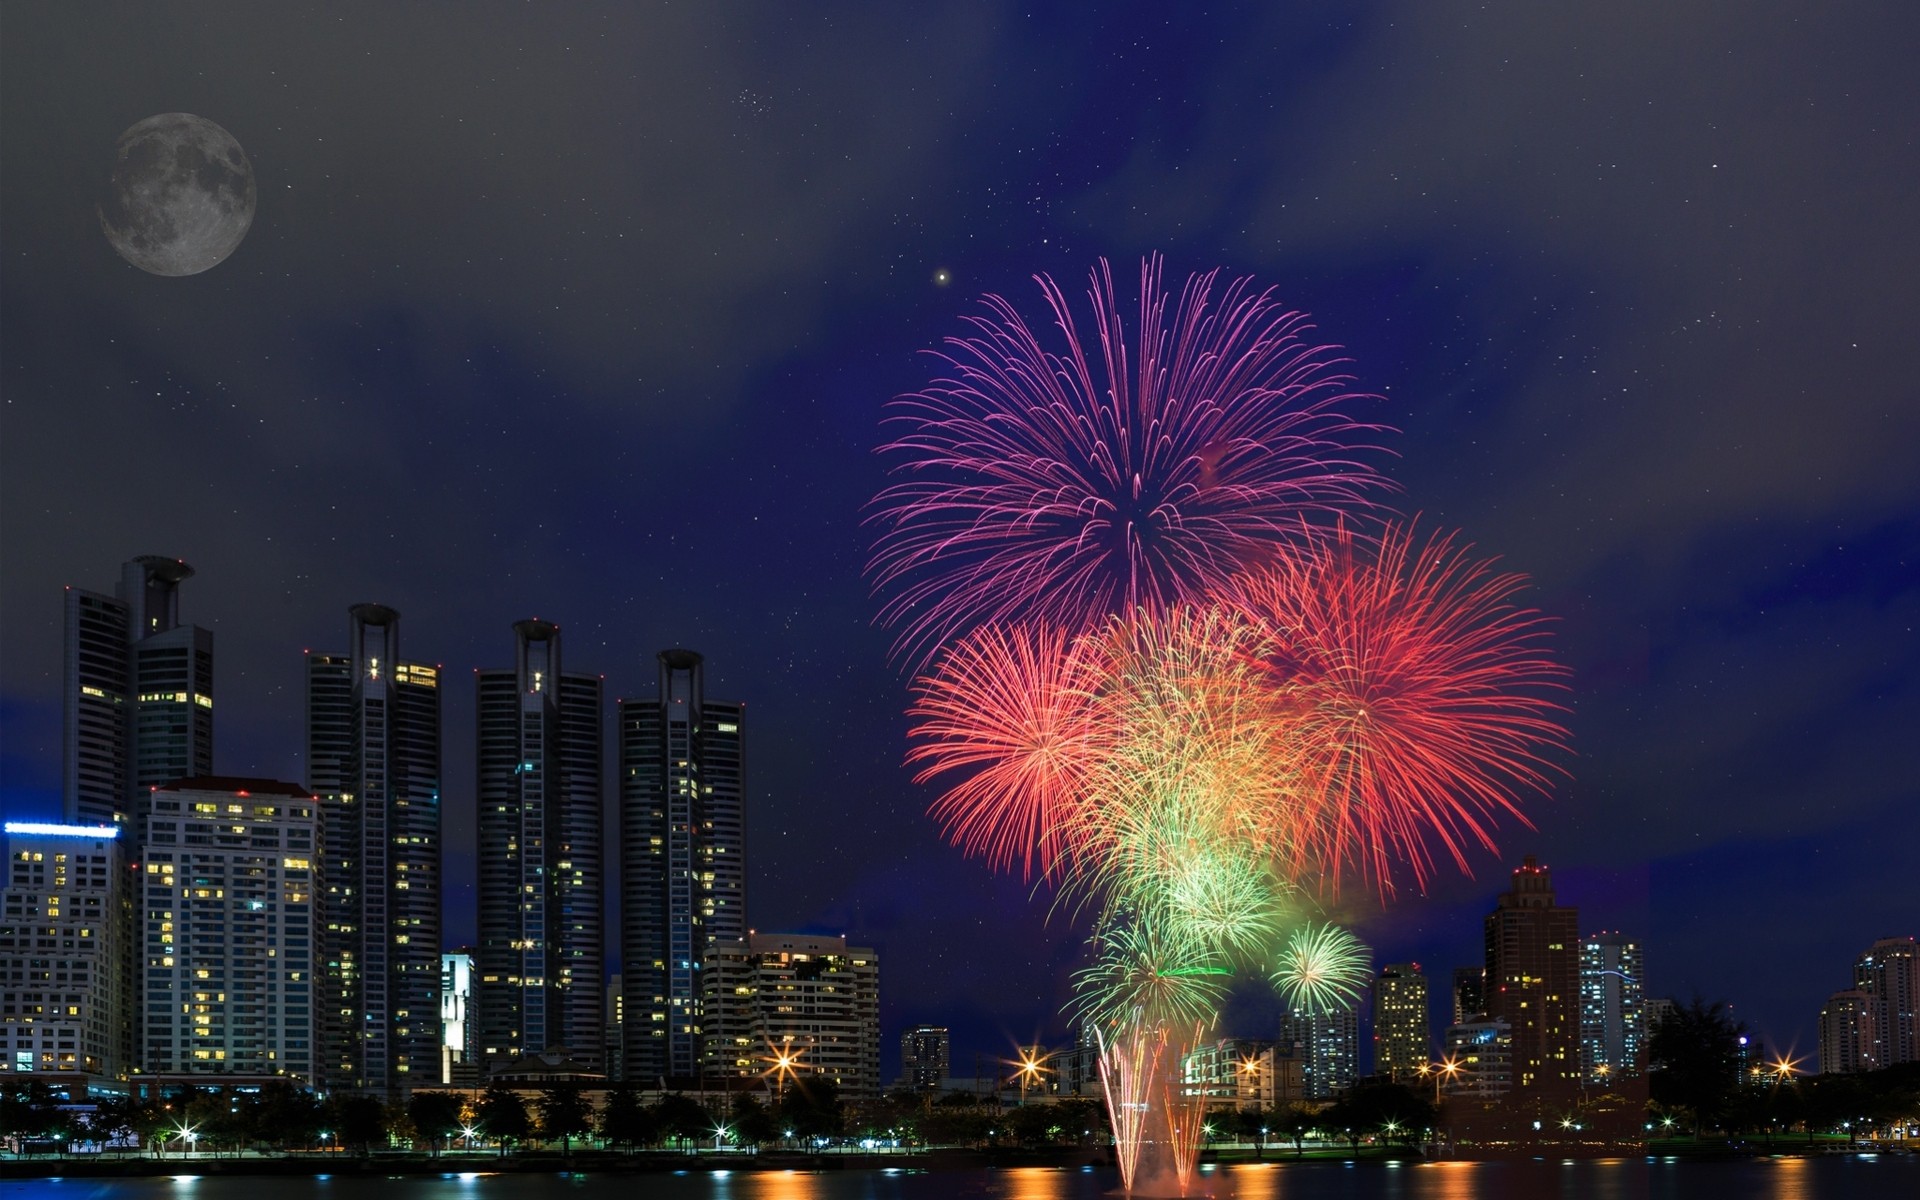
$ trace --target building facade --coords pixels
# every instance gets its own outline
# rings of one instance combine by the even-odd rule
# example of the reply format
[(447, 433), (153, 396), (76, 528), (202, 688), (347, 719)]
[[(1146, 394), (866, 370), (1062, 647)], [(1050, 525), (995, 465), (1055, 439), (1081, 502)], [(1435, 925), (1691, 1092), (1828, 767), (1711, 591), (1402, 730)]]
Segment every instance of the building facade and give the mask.
[(1288, 1095), (1288, 1073), (1283, 1067), (1276, 1071), (1276, 1062), (1289, 1065), (1293, 1060), (1275, 1057), (1275, 1042), (1260, 1039), (1226, 1038), (1196, 1047), (1185, 1055), (1180, 1066), (1185, 1094), (1204, 1098), (1209, 1106), (1229, 1106), (1239, 1109), (1263, 1109), (1299, 1095)]
[(350, 608), (349, 649), (345, 655), (307, 654), (307, 756), (309, 788), (320, 798), (325, 883), (320, 914), (323, 940), (320, 1078), (328, 1088), (394, 1094), (436, 1082), (440, 1072), (440, 909), (441, 781), (439, 669), (400, 658), (398, 613), (382, 605), (364, 604)]
[(1499, 898), (1496, 908), (1485, 920), (1486, 1016), (1506, 1021), (1512, 1033), (1514, 1088), (1518, 1090), (1577, 1085), (1580, 1068), (1579, 960), (1578, 909), (1556, 905), (1549, 871), (1529, 855), (1513, 874), (1511, 890)]
[(1457, 1065), (1458, 1071), (1446, 1085), (1448, 1091), (1486, 1100), (1496, 1100), (1506, 1095), (1513, 1087), (1514, 1040), (1511, 1026), (1502, 1018), (1487, 1018), (1458, 1023), (1448, 1028), (1446, 1035), (1446, 1060)]
[(1329, 1100), (1353, 1086), (1358, 1076), (1358, 1016), (1356, 1008), (1304, 1009), (1287, 1013), (1282, 1019), (1276, 1056), (1290, 1059), (1299, 1064), (1305, 1098), (1314, 1101)]
[(478, 1024), (474, 985), (475, 975), (474, 954), (470, 947), (441, 954), (440, 1016), (441, 1026), (441, 1066), (439, 1081), (443, 1086), (470, 1088), (479, 1085), (481, 1061), (478, 1052)]
[(1452, 1024), (1463, 1024), (1485, 1014), (1486, 1009), (1485, 992), (1485, 970), (1482, 966), (1457, 968), (1453, 972), (1452, 1013)]
[(1373, 983), (1373, 1022), (1374, 1073), (1389, 1076), (1398, 1083), (1420, 1077), (1430, 1062), (1430, 1028), (1428, 1010), (1428, 981), (1417, 963), (1385, 965)]
[(1644, 1072), (1647, 1031), (1644, 1010), (1644, 956), (1637, 940), (1620, 933), (1601, 932), (1582, 939), (1580, 951), (1580, 1032), (1582, 1077), (1592, 1083), (1636, 1076)]
[(319, 1001), (317, 895), (320, 809), (318, 800), (298, 785), (271, 780), (207, 777), (183, 780), (154, 791), (138, 884), (141, 949), (140, 1066), (149, 1075), (284, 1076), (307, 1084), (315, 1079)]
[(476, 672), (479, 877), (479, 944), (477, 950), (480, 1050), (485, 1062), (558, 1048), (594, 1072), (604, 1072), (603, 680), (563, 669), (560, 628), (550, 622), (529, 619), (515, 624), (515, 667)]
[(8, 822), (5, 827), (10, 876), (0, 895), (0, 1072), (84, 1076), (101, 1081), (124, 1078), (133, 1064), (133, 957), (131, 913), (120, 826)]
[(902, 1067), (900, 1086), (918, 1091), (935, 1091), (950, 1073), (950, 1032), (948, 1027), (926, 1024), (911, 1026), (902, 1032), (900, 1040)]
[(706, 1028), (704, 1077), (710, 1083), (729, 1078), (765, 1077), (774, 1088), (815, 1078), (831, 1079), (844, 1099), (867, 1099), (879, 1095), (879, 962), (873, 949), (849, 946), (844, 937), (752, 933), (746, 938), (711, 943), (703, 972)]
[(1920, 947), (1912, 936), (1878, 939), (1854, 964), (1854, 988), (1868, 995), (1871, 1027), (1869, 1056), (1872, 1070), (1920, 1061)]
[(688, 650), (667, 650), (659, 655), (659, 695), (652, 700), (623, 700), (619, 706), (619, 763), (624, 1061), (625, 1078), (651, 1086), (663, 1079), (693, 1079), (704, 1067), (701, 968), (711, 941), (740, 942), (746, 938), (743, 705), (706, 699), (702, 656)]
[(146, 797), (151, 789), (180, 778), (211, 773), (213, 729), (213, 640), (209, 630), (180, 624), (178, 587), (194, 570), (182, 561), (145, 555), (126, 564), (113, 596), (67, 587), (64, 608), (64, 678), (63, 801), (67, 820), (84, 825), (126, 825), (137, 843)]
[(1833, 993), (1822, 1007), (1818, 1021), (1818, 1044), (1821, 1074), (1848, 1074), (1872, 1069), (1872, 1052), (1875, 1041), (1873, 996), (1869, 992), (1858, 989), (1848, 989)]

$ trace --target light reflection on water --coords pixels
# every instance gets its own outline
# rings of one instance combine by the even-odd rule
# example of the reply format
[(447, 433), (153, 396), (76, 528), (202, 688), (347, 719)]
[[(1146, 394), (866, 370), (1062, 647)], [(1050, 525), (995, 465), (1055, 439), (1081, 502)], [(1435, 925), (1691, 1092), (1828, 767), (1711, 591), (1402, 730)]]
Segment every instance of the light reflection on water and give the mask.
[[(7, 1180), (4, 1200), (259, 1200), (263, 1191), (280, 1200), (418, 1200), (1113, 1200), (1118, 1182), (1111, 1171), (1048, 1168), (936, 1171), (891, 1168), (883, 1170), (694, 1170), (658, 1174), (456, 1173), (424, 1177), (317, 1178), (175, 1177), (116, 1179)], [(1920, 1155), (1881, 1156), (1875, 1160), (1848, 1157), (1759, 1159), (1686, 1162), (1637, 1158), (1593, 1161), (1433, 1162), (1401, 1165), (1281, 1162), (1221, 1167), (1198, 1177), (1189, 1200), (1709, 1200), (1870, 1200), (1920, 1197)]]

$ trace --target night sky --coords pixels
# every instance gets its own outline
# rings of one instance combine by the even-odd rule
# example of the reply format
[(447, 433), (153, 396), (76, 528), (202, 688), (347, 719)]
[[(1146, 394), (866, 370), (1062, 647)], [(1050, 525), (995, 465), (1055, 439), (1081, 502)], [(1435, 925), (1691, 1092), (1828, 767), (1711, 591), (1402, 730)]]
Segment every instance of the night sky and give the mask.
[[(446, 936), (473, 937), (473, 668), (511, 665), (513, 621), (535, 615), (561, 623), (568, 667), (605, 673), (612, 695), (650, 695), (658, 649), (682, 644), (708, 656), (709, 693), (749, 704), (749, 918), (758, 929), (847, 933), (883, 954), (883, 1045), (909, 1020), (953, 1024), (956, 1062), (1065, 1032), (1058, 1013), (1083, 933), (1023, 886), (945, 847), (902, 763), (906, 690), (863, 576), (883, 404), (929, 379), (931, 349), (990, 291), (1040, 318), (1036, 271), (1077, 292), (1102, 255), (1130, 285), (1141, 254), (1163, 252), (1171, 278), (1218, 266), (1269, 284), (1347, 351), (1395, 456), (1396, 503), (1533, 577), (1573, 676), (1574, 778), (1472, 863), (1382, 910), (1345, 897), (1378, 962), (1417, 959), (1439, 979), (1480, 960), (1480, 918), (1524, 853), (1545, 861), (1583, 926), (1644, 936), (1650, 994), (1722, 999), (1780, 1050), (1813, 1053), (1817, 1009), (1875, 937), (1920, 933), (1920, 145), (1920, 7), (1720, 3), (1264, 4), (1202, 16), (1181, 5), (1017, 6), (941, 5), (6, 5), (0, 29), (0, 804), (11, 818), (59, 807), (61, 585), (111, 591), (124, 559), (157, 552), (193, 563), (182, 616), (216, 631), (216, 768), (303, 781), (302, 649), (343, 650), (350, 603), (397, 607), (406, 656), (445, 665)], [(253, 229), (228, 261), (190, 278), (149, 276), (115, 256), (95, 218), (121, 130), (173, 110), (222, 124), (251, 156), (260, 195)]]

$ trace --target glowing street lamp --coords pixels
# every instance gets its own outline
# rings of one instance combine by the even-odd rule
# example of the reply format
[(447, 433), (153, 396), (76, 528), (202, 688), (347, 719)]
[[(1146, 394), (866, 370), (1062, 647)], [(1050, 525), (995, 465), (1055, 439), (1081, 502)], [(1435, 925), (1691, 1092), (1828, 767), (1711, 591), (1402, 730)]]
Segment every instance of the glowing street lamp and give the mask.
[(1442, 1082), (1451, 1087), (1457, 1080), (1458, 1075), (1464, 1068), (1458, 1059), (1451, 1056), (1438, 1062), (1421, 1064), (1416, 1073), (1424, 1077), (1431, 1076), (1434, 1082), (1434, 1101), (1436, 1106), (1440, 1103)]
[(1038, 1047), (1021, 1047), (1020, 1058), (1016, 1064), (1021, 1090), (1021, 1104), (1024, 1105), (1028, 1088), (1039, 1081), (1046, 1071), (1043, 1065), (1046, 1056), (1040, 1053)]
[(784, 1101), (787, 1086), (796, 1075), (801, 1059), (801, 1051), (794, 1049), (791, 1044), (791, 1035), (787, 1035), (778, 1048), (773, 1048), (767, 1061), (771, 1064), (767, 1073), (773, 1076), (777, 1085), (777, 1101)]

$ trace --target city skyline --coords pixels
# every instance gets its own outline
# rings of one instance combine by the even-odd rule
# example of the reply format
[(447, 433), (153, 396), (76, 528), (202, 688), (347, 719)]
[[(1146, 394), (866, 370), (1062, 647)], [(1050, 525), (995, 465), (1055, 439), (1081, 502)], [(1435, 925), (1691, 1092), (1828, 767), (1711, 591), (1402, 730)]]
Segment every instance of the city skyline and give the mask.
[[(216, 638), (210, 690), (172, 689), (213, 714), (215, 771), (309, 783), (300, 650), (339, 651), (341, 610), (371, 599), (406, 614), (407, 657), (442, 672), (441, 786), (450, 815), (478, 797), (474, 669), (502, 665), (504, 630), (530, 613), (566, 628), (568, 664), (604, 672), (606, 700), (650, 696), (661, 647), (696, 647), (711, 663), (707, 690), (751, 704), (754, 742), (743, 890), (784, 929), (853, 936), (887, 961), (884, 1026), (937, 1021), (963, 1046), (1055, 1040), (1086, 930), (944, 844), (903, 761), (907, 688), (862, 572), (876, 537), (866, 504), (886, 483), (884, 404), (927, 383), (926, 358), (994, 293), (1044, 322), (1029, 276), (1045, 270), (1073, 292), (1098, 259), (1251, 277), (1340, 351), (1403, 491), (1384, 500), (1475, 538), (1475, 552), (1529, 576), (1570, 675), (1571, 779), (1464, 851), (1471, 879), (1443, 860), (1424, 893), (1403, 878), (1390, 906), (1358, 887), (1334, 901), (1381, 961), (1426, 963), (1436, 984), (1476, 958), (1478, 922), (1513, 863), (1534, 854), (1594, 930), (1643, 936), (1650, 995), (1728, 999), (1771, 1048), (1813, 1055), (1817, 1015), (1862, 949), (1910, 924), (1920, 664), (1911, 314), (1913, 156), (1897, 134), (1920, 110), (1901, 47), (1915, 15), (1844, 12), (1802, 28), (1719, 10), (1613, 9), (1582, 24), (1524, 11), (1294, 5), (1282, 11), (1111, 10), (1097, 24), (990, 4), (918, 15), (837, 10), (523, 15), (484, 7), (454, 29), (420, 12), (289, 6), (274, 11), (128, 6), (108, 26), (54, 6), (10, 12), (0, 54), (0, 244), (0, 731), (0, 812), (13, 821), (61, 812), (63, 586), (109, 594), (115, 566), (143, 553), (192, 564), (179, 618)], [(150, 276), (117, 257), (94, 212), (120, 130), (172, 110), (220, 122), (253, 159), (259, 212), (232, 256), (196, 276)], [(445, 944), (477, 940), (478, 872), (447, 876)], [(478, 829), (447, 819), (444, 860), (474, 862)]]

